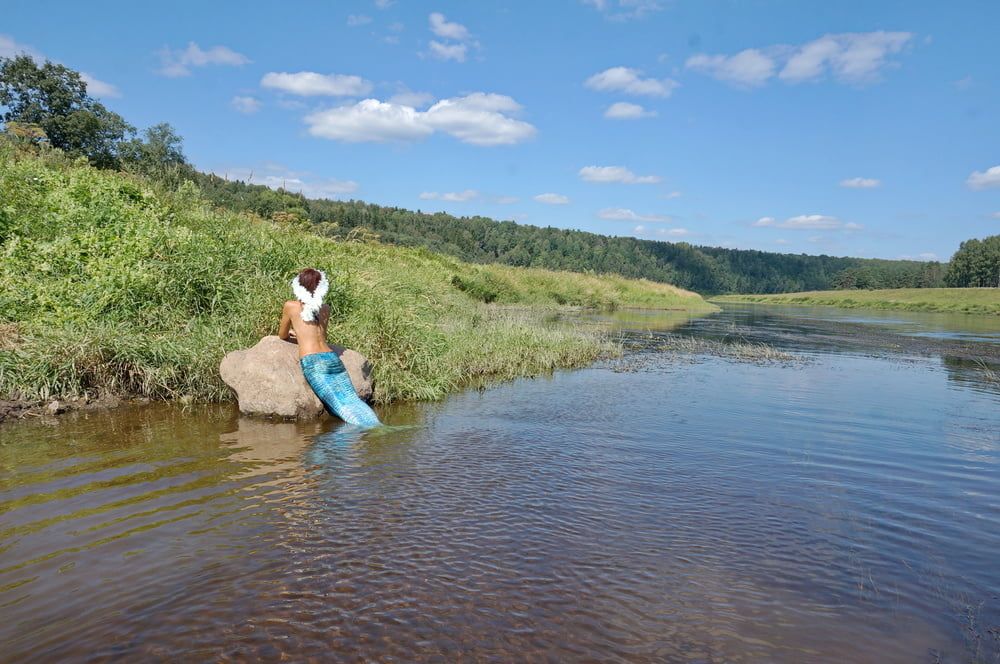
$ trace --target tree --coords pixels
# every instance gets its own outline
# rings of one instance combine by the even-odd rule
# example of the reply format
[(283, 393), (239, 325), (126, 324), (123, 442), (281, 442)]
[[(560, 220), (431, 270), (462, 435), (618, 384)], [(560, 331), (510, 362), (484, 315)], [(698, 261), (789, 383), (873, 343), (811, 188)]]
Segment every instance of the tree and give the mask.
[(161, 181), (170, 180), (178, 184), (186, 176), (190, 176), (190, 168), (182, 149), (183, 140), (168, 123), (160, 123), (143, 131), (144, 139), (135, 138), (122, 145), (120, 152), (121, 160), (125, 166), (141, 174)]
[(1000, 287), (1000, 234), (982, 239), (971, 239), (962, 243), (959, 249), (951, 259), (945, 279), (947, 285), (954, 287)]
[(62, 65), (47, 61), (40, 66), (28, 55), (19, 55), (12, 58), (0, 58), (0, 105), (4, 111), (0, 117), (5, 124), (14, 123), (36, 125), (41, 128), (51, 145), (64, 151), (71, 156), (84, 156), (97, 167), (112, 168), (119, 166), (119, 150), (124, 139), (135, 131), (120, 115), (109, 110), (87, 94), (87, 86), (80, 74)]

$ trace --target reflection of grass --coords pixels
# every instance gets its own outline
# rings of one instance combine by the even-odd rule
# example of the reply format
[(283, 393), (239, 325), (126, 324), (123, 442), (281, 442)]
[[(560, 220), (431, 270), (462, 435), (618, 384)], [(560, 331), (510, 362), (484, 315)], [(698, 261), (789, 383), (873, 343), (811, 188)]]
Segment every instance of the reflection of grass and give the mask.
[(1000, 384), (1000, 372), (994, 369), (991, 364), (982, 359), (975, 359), (974, 364), (981, 377), (986, 381)]
[(649, 364), (650, 360), (657, 357), (685, 355), (689, 356), (708, 355), (736, 361), (759, 364), (780, 363), (784, 364), (804, 362), (804, 357), (786, 352), (762, 342), (747, 341), (741, 339), (728, 341), (673, 335), (651, 335), (638, 338), (631, 338), (625, 346), (630, 352), (613, 367), (618, 372), (632, 372), (641, 370)]
[(721, 296), (713, 300), (719, 302), (743, 302), (808, 306), (813, 305), (834, 306), (844, 308), (870, 308), (875, 309), (1000, 315), (1000, 288), (927, 288), (919, 289), (850, 290), (818, 291), (766, 295), (746, 294)]

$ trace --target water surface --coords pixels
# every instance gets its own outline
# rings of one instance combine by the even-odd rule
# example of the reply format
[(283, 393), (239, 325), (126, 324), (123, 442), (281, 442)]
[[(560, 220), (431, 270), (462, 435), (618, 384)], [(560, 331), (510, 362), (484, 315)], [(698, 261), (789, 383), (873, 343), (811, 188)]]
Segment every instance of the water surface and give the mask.
[[(868, 320), (854, 309), (848, 321), (760, 307), (736, 307), (696, 321), (636, 312), (616, 316), (631, 341), (668, 333), (767, 342), (801, 355), (803, 362), (760, 364), (656, 352), (640, 364), (620, 361), (457, 395), (439, 404), (405, 405), (381, 411), (389, 429), (361, 435), (333, 424), (276, 424), (243, 418), (230, 407), (141, 407), (7, 425), (0, 429), (0, 640), (9, 661), (203, 660), (210, 659), (429, 661), (563, 661), (994, 662), (1000, 653), (1000, 388), (971, 356), (990, 356), (991, 344), (950, 337), (919, 346), (884, 341), (904, 338), (880, 313)], [(863, 330), (878, 328), (875, 343)]]

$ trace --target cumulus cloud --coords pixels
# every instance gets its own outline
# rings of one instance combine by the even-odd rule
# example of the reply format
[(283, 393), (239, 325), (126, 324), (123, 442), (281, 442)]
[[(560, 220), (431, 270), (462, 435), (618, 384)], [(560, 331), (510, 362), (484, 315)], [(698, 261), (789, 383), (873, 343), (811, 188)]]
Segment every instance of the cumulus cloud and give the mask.
[(327, 109), (306, 116), (309, 132), (315, 136), (348, 142), (376, 142), (417, 140), (438, 132), (446, 133), (465, 143), (482, 146), (490, 146), (519, 143), (534, 136), (536, 129), (530, 124), (509, 116), (521, 110), (521, 106), (513, 99), (505, 95), (477, 92), (465, 96), (439, 100), (425, 111), (420, 111), (411, 106), (372, 99), (366, 99), (354, 104)]
[(876, 188), (881, 185), (881, 181), (877, 179), (871, 178), (857, 177), (843, 180), (839, 183), (841, 187), (850, 188), (860, 188), (864, 189), (869, 188)]
[(619, 21), (642, 18), (649, 14), (663, 9), (663, 3), (659, 0), (582, 0), (583, 4), (588, 5), (602, 13), (610, 20)]
[(422, 192), (418, 197), (423, 200), (438, 200), (452, 202), (465, 202), (476, 198), (480, 195), (477, 190), (468, 189), (458, 192)]
[(403, 88), (387, 100), (390, 103), (420, 108), (428, 105), (434, 101), (434, 96), (429, 93), (423, 92), (413, 91)]
[(273, 189), (282, 189), (300, 193), (309, 198), (338, 198), (357, 191), (359, 187), (358, 183), (352, 180), (343, 180), (319, 177), (307, 172), (293, 171), (282, 165), (269, 163), (254, 169), (246, 167), (237, 167), (226, 170), (220, 169), (213, 171), (216, 175), (228, 179), (244, 181), (250, 183), (263, 185)]
[[(0, 57), (11, 58), (20, 55), (27, 55), (38, 61), (43, 61), (47, 59), (43, 54), (32, 47), (18, 42), (11, 36), (4, 34), (0, 34)], [(86, 72), (81, 71), (80, 76), (87, 86), (87, 93), (92, 96), (104, 98), (114, 98), (122, 96), (119, 89), (112, 84), (101, 80)]]
[(672, 92), (680, 84), (671, 79), (665, 79), (643, 78), (640, 70), (620, 66), (610, 68), (589, 77), (585, 82), (585, 86), (596, 91), (611, 92), (622, 92), (635, 95), (662, 97), (669, 97)]
[(185, 49), (175, 50), (166, 47), (160, 51), (161, 66), (158, 73), (168, 77), (181, 77), (190, 75), (192, 68), (214, 65), (219, 66), (241, 66), (251, 62), (246, 56), (224, 46), (215, 46), (206, 50), (201, 48), (196, 42), (190, 42)]
[(796, 46), (776, 45), (761, 49), (749, 48), (732, 55), (720, 55), (698, 54), (688, 58), (685, 64), (687, 68), (707, 74), (738, 87), (754, 87), (762, 85), (776, 76), (787, 84), (819, 80), (827, 75), (842, 83), (860, 84), (875, 81), (882, 70), (896, 64), (890, 57), (901, 52), (915, 35), (907, 32), (874, 31), (866, 33), (848, 33), (828, 34), (810, 42)]
[(859, 230), (863, 228), (860, 224), (852, 223), (846, 223), (835, 217), (826, 215), (813, 214), (791, 217), (783, 221), (779, 221), (773, 217), (762, 217), (753, 223), (753, 227), (771, 227), (795, 230)]
[(441, 38), (462, 41), (469, 39), (470, 34), (467, 28), (463, 25), (456, 22), (449, 22), (444, 15), (438, 12), (434, 12), (429, 15), (429, 23), (431, 31), (437, 36)]
[(580, 169), (578, 174), (581, 179), (588, 182), (601, 183), (646, 184), (654, 184), (660, 182), (661, 178), (655, 175), (638, 176), (630, 170), (622, 166), (587, 166)]
[(234, 96), (231, 100), (230, 105), (237, 111), (244, 114), (252, 114), (258, 111), (260, 107), (260, 101), (251, 96)]
[(616, 102), (609, 106), (604, 113), (604, 117), (611, 119), (619, 119), (626, 120), (653, 117), (658, 114), (654, 111), (646, 110), (642, 105), (626, 102)]
[(532, 197), (536, 201), (544, 204), (555, 205), (564, 205), (569, 203), (570, 199), (566, 196), (555, 193), (544, 193)]
[(261, 80), (261, 86), (300, 96), (359, 96), (367, 94), (372, 90), (372, 83), (356, 75), (329, 74), (325, 75), (314, 72), (303, 71), (294, 73), (282, 72), (271, 72), (264, 75)]
[(431, 40), (429, 44), (431, 55), (442, 60), (453, 60), (457, 62), (465, 62), (467, 54), (467, 45), (461, 43), (451, 44), (439, 42), (435, 40)]
[(651, 214), (639, 214), (630, 209), (624, 208), (605, 208), (598, 211), (597, 216), (602, 219), (606, 220), (623, 221), (664, 222), (668, 222), (672, 219), (668, 216)]
[(985, 172), (975, 171), (967, 178), (966, 185), (973, 190), (980, 190), (1000, 187), (1000, 165), (988, 168)]

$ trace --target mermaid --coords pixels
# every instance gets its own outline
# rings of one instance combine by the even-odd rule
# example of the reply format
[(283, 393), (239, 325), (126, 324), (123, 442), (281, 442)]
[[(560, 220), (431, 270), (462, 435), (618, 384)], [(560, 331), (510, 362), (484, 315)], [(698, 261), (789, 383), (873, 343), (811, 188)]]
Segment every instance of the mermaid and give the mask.
[(330, 314), (330, 306), (322, 301), (328, 292), (329, 284), (324, 273), (315, 269), (309, 268), (301, 271), (291, 282), (292, 290), (296, 298), (284, 304), (278, 335), (283, 340), (296, 342), (299, 347), (300, 365), (307, 381), (329, 412), (336, 415), (349, 424), (367, 428), (375, 427), (381, 424), (376, 414), (357, 394), (341, 359), (326, 342), (327, 330)]

